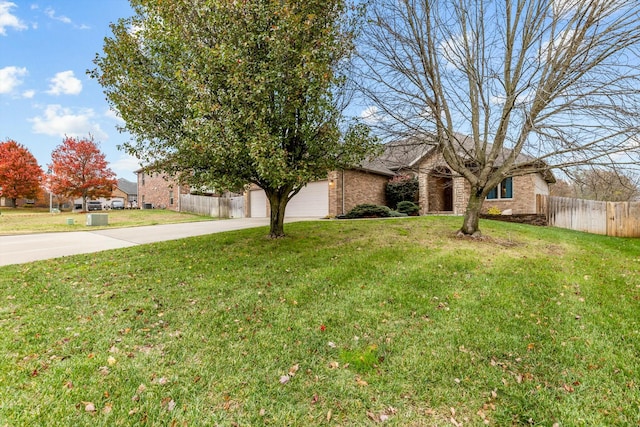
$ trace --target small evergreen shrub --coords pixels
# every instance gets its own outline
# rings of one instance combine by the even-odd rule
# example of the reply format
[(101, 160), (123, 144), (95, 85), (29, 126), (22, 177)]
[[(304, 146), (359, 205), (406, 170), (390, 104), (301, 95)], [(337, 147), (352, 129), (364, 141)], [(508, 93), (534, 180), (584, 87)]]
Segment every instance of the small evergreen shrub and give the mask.
[(357, 218), (374, 218), (387, 217), (391, 216), (391, 209), (385, 206), (381, 206), (372, 204), (362, 204), (356, 206), (347, 213), (345, 217), (350, 219)]
[(414, 202), (418, 199), (419, 186), (417, 178), (410, 176), (396, 176), (387, 183), (385, 190), (386, 199), (389, 206), (393, 208), (397, 207), (398, 203), (404, 201), (409, 201)]
[(417, 215), (419, 210), (419, 206), (416, 204), (410, 201), (402, 201), (397, 204), (397, 211), (408, 215)]

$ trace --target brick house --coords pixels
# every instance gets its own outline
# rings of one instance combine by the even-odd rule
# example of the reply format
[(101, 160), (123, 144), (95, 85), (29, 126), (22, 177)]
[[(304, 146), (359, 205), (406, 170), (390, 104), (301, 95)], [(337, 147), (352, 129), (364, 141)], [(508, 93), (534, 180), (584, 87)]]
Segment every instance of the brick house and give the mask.
[(137, 183), (132, 182), (122, 178), (117, 180), (117, 184), (115, 188), (112, 193), (111, 199), (121, 199), (124, 203), (126, 208), (133, 208), (137, 207), (137, 193), (138, 195)]
[(179, 185), (175, 179), (162, 174), (153, 172), (151, 173), (143, 169), (136, 170), (137, 178), (137, 197), (138, 207), (145, 209), (155, 208), (166, 209), (170, 209), (176, 211), (180, 211), (180, 195), (189, 193), (189, 187)]
[[(329, 172), (326, 180), (311, 182), (288, 203), (286, 215), (322, 217), (345, 214), (358, 204), (369, 203), (385, 206), (385, 188), (389, 179), (397, 175), (411, 175), (417, 177), (419, 184), (419, 205), (421, 214), (441, 213), (463, 215), (469, 198), (470, 185), (463, 177), (452, 172), (443, 157), (433, 145), (428, 145), (414, 137), (386, 144), (382, 155), (364, 162), (357, 168)], [(482, 206), (485, 212), (493, 206), (503, 211), (510, 210), (514, 214), (525, 214), (536, 213), (536, 194), (549, 195), (549, 185), (556, 181), (550, 172), (539, 172), (534, 159), (521, 154), (516, 160), (521, 172), (505, 179), (489, 195)], [(245, 195), (245, 215), (253, 217), (267, 217), (269, 208), (264, 191), (254, 186)], [(470, 138), (460, 134), (461, 150), (468, 151), (471, 143)]]

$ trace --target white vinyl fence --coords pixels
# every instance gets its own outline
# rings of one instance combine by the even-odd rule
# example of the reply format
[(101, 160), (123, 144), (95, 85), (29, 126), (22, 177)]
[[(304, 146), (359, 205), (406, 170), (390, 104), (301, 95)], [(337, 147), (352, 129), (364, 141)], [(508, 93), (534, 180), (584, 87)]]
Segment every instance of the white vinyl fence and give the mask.
[(217, 197), (201, 196), (188, 194), (180, 195), (180, 211), (220, 218), (240, 218), (244, 217), (244, 196), (224, 197)]

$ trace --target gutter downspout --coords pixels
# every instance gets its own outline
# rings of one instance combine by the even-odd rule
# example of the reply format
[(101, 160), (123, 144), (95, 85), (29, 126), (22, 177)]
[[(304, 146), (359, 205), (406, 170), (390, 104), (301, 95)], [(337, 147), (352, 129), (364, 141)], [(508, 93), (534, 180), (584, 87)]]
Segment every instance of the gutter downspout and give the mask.
[(342, 181), (341, 179), (342, 195), (341, 199), (342, 201), (342, 215), (345, 215), (345, 185), (344, 178), (345, 176), (344, 169), (342, 169)]

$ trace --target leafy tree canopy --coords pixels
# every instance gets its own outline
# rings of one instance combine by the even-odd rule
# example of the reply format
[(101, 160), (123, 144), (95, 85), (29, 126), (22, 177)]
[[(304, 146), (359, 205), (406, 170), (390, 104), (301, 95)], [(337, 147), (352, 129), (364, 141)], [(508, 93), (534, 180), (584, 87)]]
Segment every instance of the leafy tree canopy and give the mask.
[(43, 176), (43, 172), (37, 161), (30, 151), (24, 146), (12, 140), (8, 140), (0, 143), (0, 196), (10, 198), (14, 207), (17, 207), (17, 198), (34, 198), (38, 192)]
[(52, 154), (52, 162), (50, 166), (53, 173), (51, 179), (51, 185), (53, 193), (67, 197), (81, 197), (83, 201), (83, 210), (86, 210), (87, 198), (110, 197), (117, 182), (115, 175), (109, 168), (105, 156), (100, 150), (97, 144), (90, 138), (80, 138), (66, 137), (61, 145), (55, 148)]
[(250, 182), (264, 189), (271, 206), (271, 237), (283, 236), (282, 223), (287, 202), (309, 181), (325, 177), (329, 170), (358, 163), (374, 145), (366, 127), (356, 124), (345, 130), (339, 105), (345, 86), (344, 74), (353, 50), (356, 10), (349, 8), (344, 0), (225, 1), (217, 0), (131, 0), (136, 15), (112, 25), (113, 37), (105, 39), (104, 54), (95, 58), (96, 69), (90, 73), (100, 82), (113, 108), (118, 111), (126, 123), (124, 127), (134, 138), (123, 147), (150, 167), (178, 176), (182, 182), (224, 189), (239, 189)]

